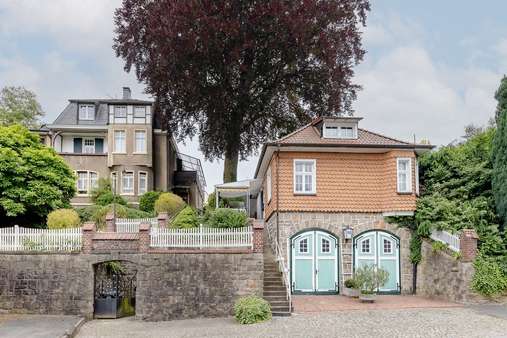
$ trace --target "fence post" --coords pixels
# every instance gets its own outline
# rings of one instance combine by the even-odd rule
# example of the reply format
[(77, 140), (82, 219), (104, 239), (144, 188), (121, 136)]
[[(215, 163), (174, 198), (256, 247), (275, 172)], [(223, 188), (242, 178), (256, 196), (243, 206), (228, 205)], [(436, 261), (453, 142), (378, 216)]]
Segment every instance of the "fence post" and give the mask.
[(110, 212), (106, 214), (106, 232), (116, 232), (116, 227), (114, 214), (111, 212)]
[(477, 249), (478, 235), (474, 229), (463, 229), (460, 238), (460, 247), (461, 257), (462, 261), (466, 262), (470, 262), (474, 260), (477, 254)]
[(20, 226), (16, 225), (14, 227), (14, 249), (12, 250), (16, 251), (20, 250), (20, 245), (19, 247), (20, 242), (19, 237), (19, 227)]
[(95, 231), (95, 223), (91, 222), (85, 222), (82, 227), (82, 252), (87, 254), (91, 253), (91, 252), (93, 248), (93, 239)]
[(263, 231), (264, 227), (263, 223), (258, 221), (254, 221), (253, 224), (252, 248), (253, 253), (262, 253), (263, 251)]
[(139, 225), (139, 252), (148, 252), (150, 247), (151, 237), (150, 233), (151, 225), (151, 224), (147, 222), (144, 222)]
[(158, 218), (158, 226), (161, 228), (166, 228), (167, 226), (168, 213), (166, 212), (160, 212), (158, 215), (157, 220)]
[(203, 226), (201, 223), (199, 226), (199, 249), (202, 249), (203, 247)]

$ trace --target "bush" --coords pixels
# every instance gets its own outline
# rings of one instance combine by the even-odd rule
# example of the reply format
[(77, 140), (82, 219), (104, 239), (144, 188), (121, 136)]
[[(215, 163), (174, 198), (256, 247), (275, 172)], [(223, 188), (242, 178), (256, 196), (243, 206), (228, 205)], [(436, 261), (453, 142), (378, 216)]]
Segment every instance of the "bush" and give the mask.
[(144, 193), (140, 198), (139, 205), (139, 209), (143, 211), (153, 213), (155, 209), (155, 204), (157, 200), (161, 194), (161, 192), (157, 191), (151, 191)]
[(182, 198), (175, 194), (167, 192), (161, 194), (156, 201), (154, 208), (157, 213), (166, 212), (170, 215), (174, 215), (185, 207), (185, 203)]
[(234, 314), (237, 321), (242, 324), (252, 324), (265, 321), (271, 318), (271, 309), (269, 303), (265, 300), (259, 297), (255, 296), (249, 296), (240, 298), (235, 304), (234, 307)]
[(104, 206), (110, 204), (112, 204), (114, 200), (117, 204), (125, 205), (126, 206), (127, 205), (127, 201), (122, 197), (118, 195), (113, 195), (112, 191), (107, 191), (98, 196), (95, 202), (97, 205)]
[(246, 226), (248, 222), (248, 217), (246, 213), (241, 211), (234, 210), (234, 209), (219, 208), (211, 212), (208, 218), (208, 225), (212, 227), (223, 228), (236, 228)]
[(382, 286), (387, 282), (389, 275), (387, 271), (381, 268), (377, 268), (373, 265), (364, 265), (356, 270), (355, 274), (355, 278), (357, 282), (362, 294), (374, 294), (377, 289)]
[(358, 289), (359, 287), (358, 282), (354, 279), (347, 279), (346, 281), (345, 279), (344, 286), (347, 288)]
[(75, 210), (78, 214), (82, 223), (83, 222), (93, 221), (93, 216), (101, 206), (95, 205), (92, 205), (80, 208), (76, 208)]
[(171, 227), (176, 228), (193, 228), (198, 226), (199, 222), (196, 211), (191, 207), (190, 206), (186, 206), (181, 212), (179, 212), (171, 224)]
[(507, 279), (497, 262), (482, 255), (479, 255), (474, 262), (475, 271), (472, 280), (471, 286), (473, 290), (487, 297), (494, 297), (503, 294), (507, 288)]
[(80, 224), (80, 219), (78, 214), (75, 210), (71, 209), (57, 209), (48, 214), (47, 223), (49, 229), (57, 229), (78, 227)]
[[(147, 218), (151, 216), (150, 214), (139, 210), (134, 208), (130, 208), (120, 204), (116, 204), (116, 218)], [(91, 221), (95, 222), (97, 229), (103, 229), (106, 224), (106, 215), (113, 211), (113, 203), (105, 206), (99, 207), (94, 213), (91, 218)]]

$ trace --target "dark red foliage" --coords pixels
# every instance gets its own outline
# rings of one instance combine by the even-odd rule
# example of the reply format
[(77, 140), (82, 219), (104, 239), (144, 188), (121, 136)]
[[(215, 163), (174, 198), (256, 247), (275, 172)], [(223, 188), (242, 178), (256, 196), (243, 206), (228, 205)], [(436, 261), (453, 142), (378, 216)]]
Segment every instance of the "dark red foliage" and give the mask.
[(115, 13), (115, 36), (114, 49), (117, 55), (125, 60), (125, 68), (128, 72), (134, 67), (138, 79), (146, 84), (148, 93), (153, 94), (166, 123), (181, 137), (199, 135), (201, 148), (207, 158), (211, 159), (238, 152), (243, 158), (255, 151), (261, 143), (293, 129), (310, 118), (321, 115), (335, 115), (352, 113), (351, 104), (359, 87), (351, 82), (354, 65), (361, 61), (365, 52), (362, 48), (360, 26), (365, 24), (366, 14), (370, 7), (368, 0), (249, 0), (237, 1), (215, 0), (124, 0), (122, 6)]

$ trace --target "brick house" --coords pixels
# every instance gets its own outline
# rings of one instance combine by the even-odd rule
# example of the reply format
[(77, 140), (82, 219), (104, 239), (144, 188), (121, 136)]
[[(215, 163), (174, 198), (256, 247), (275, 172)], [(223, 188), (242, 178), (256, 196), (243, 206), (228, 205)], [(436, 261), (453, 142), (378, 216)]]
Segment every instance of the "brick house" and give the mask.
[(132, 204), (138, 204), (140, 196), (150, 190), (171, 191), (179, 195), (194, 207), (201, 208), (204, 200), (206, 184), (199, 159), (180, 153), (174, 138), (158, 117), (152, 101), (140, 100), (132, 98), (130, 88), (123, 87), (123, 97), (119, 99), (93, 98), (70, 99), (67, 105), (54, 122), (38, 130), (43, 143), (55, 149), (75, 172), (77, 177), (76, 186), (77, 193), (71, 201), (73, 206), (85, 206), (91, 204), (90, 194), (100, 178), (109, 178), (116, 192)]
[(412, 215), (415, 209), (418, 192), (418, 178), (417, 155), (432, 149), (430, 145), (404, 142), (359, 128), (361, 118), (355, 117), (323, 118), (315, 120), (296, 131), (276, 141), (265, 144), (262, 149), (255, 174), (255, 180), (261, 191), (257, 200), (257, 216), (262, 218), (274, 246), (277, 238), (290, 270), (292, 293), (337, 293), (356, 268), (365, 264), (375, 264), (389, 271), (389, 281), (378, 291), (388, 293), (406, 293), (412, 291), (412, 265), (409, 260), (409, 247), (410, 231), (384, 222), (384, 216)]

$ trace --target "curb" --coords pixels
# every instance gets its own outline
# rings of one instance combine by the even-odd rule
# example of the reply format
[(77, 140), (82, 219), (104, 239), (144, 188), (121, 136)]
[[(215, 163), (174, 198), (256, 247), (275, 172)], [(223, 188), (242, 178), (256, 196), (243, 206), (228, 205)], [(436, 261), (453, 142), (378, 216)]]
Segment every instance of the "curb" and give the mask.
[(79, 331), (81, 327), (86, 321), (87, 320), (83, 317), (80, 317), (80, 318), (74, 325), (71, 329), (66, 331), (61, 337), (62, 338), (74, 338), (77, 334)]

